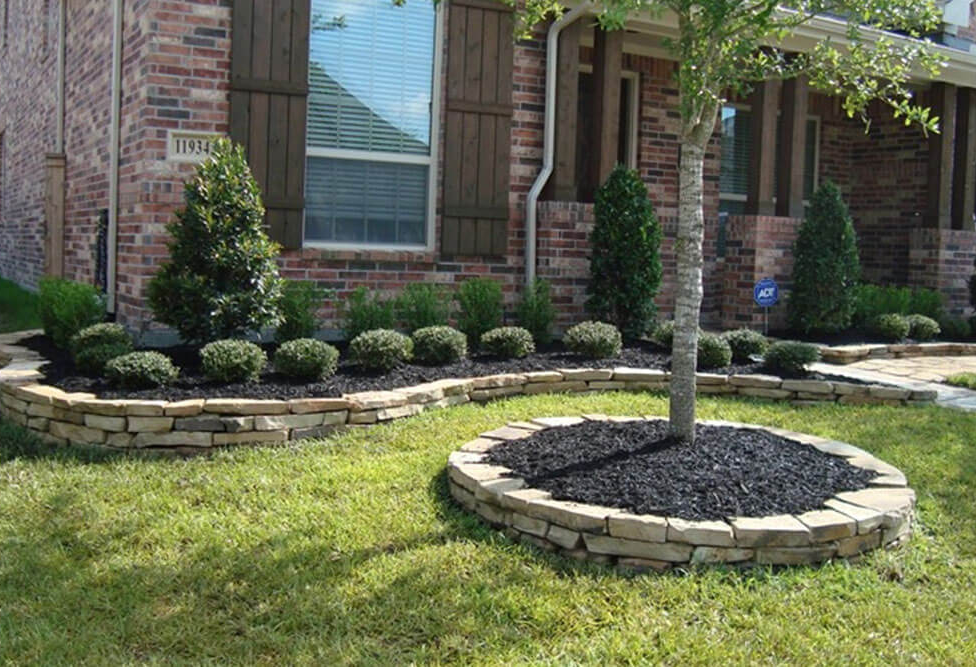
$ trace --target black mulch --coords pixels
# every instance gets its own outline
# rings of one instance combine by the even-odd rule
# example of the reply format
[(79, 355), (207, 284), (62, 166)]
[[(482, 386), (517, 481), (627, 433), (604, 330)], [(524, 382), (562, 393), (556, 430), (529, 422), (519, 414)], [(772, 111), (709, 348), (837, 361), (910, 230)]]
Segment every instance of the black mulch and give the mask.
[(529, 487), (547, 490), (557, 499), (621, 508), (639, 514), (655, 514), (691, 520), (713, 520), (733, 516), (759, 517), (780, 514), (793, 514), (822, 508), (825, 501), (839, 492), (863, 489), (876, 474), (850, 465), (845, 460), (764, 431), (731, 427), (697, 425), (695, 443), (691, 446), (668, 438), (666, 421), (639, 421), (626, 423), (588, 422), (576, 426), (548, 428), (524, 439), (497, 444), (488, 454), (490, 462), (512, 469), (515, 476), (524, 477)]
[[(157, 350), (168, 355), (182, 371), (176, 382), (164, 388), (135, 391), (119, 391), (104, 380), (79, 375), (68, 353), (53, 346), (46, 336), (34, 336), (23, 340), (20, 344), (41, 354), (51, 362), (41, 368), (48, 383), (70, 392), (89, 392), (108, 399), (178, 400), (203, 397), (270, 399), (286, 399), (310, 397), (338, 397), (345, 393), (401, 388), (441, 379), (583, 367), (598, 367), (607, 368), (617, 366), (666, 370), (670, 364), (669, 355), (661, 347), (649, 342), (640, 342), (626, 346), (618, 357), (595, 361), (573, 355), (557, 344), (544, 348), (523, 359), (505, 360), (476, 355), (454, 364), (432, 367), (411, 364), (403, 365), (387, 373), (373, 373), (364, 371), (348, 361), (341, 361), (336, 375), (322, 382), (312, 383), (296, 382), (274, 372), (270, 364), (258, 383), (217, 384), (209, 381), (201, 374), (197, 349), (190, 346), (171, 347)], [(739, 364), (711, 372), (732, 373), (764, 373), (759, 364)], [(808, 378), (857, 382), (845, 378), (811, 373)], [(274, 345), (264, 345), (269, 359), (273, 358)]]

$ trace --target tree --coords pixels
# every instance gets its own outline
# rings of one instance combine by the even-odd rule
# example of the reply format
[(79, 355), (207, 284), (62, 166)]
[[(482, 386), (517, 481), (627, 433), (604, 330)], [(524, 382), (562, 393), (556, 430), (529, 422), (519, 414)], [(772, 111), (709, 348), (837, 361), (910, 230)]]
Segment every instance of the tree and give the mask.
[(171, 261), (163, 266), (150, 282), (148, 290), (149, 302), (157, 320), (174, 327), (185, 341), (200, 343), (231, 337), (278, 324), (282, 284), (275, 261), (280, 248), (263, 231), (264, 210), (258, 186), (249, 170), (242, 148), (224, 139), (217, 141), (210, 158), (199, 167), (196, 176), (185, 185), (186, 206), (176, 213), (176, 220), (166, 226), (173, 240), (168, 244)]
[(656, 311), (653, 299), (661, 282), (662, 268), (659, 253), (661, 230), (645, 185), (636, 171), (618, 164), (595, 195), (595, 223), (591, 236), (590, 282), (587, 289), (589, 296), (586, 307), (595, 318), (615, 324), (626, 339), (633, 340), (645, 335)]
[[(629, 16), (640, 13), (662, 16), (668, 11), (676, 20), (677, 36), (664, 44), (679, 64), (677, 78), (680, 100), (679, 224), (675, 246), (677, 270), (670, 406), (670, 434), (688, 442), (694, 440), (698, 324), (702, 297), (703, 169), (706, 146), (715, 128), (718, 113), (729, 94), (746, 94), (754, 83), (770, 78), (808, 76), (812, 88), (841, 97), (847, 116), (866, 119), (868, 103), (879, 99), (908, 124), (917, 123), (928, 131), (936, 130), (938, 119), (930, 116), (929, 110), (914, 104), (907, 84), (910, 76), (919, 66), (935, 76), (940, 64), (920, 36), (936, 31), (942, 16), (935, 0), (794, 0), (784, 3), (777, 0), (597, 0), (592, 3), (602, 29), (622, 29)], [(823, 40), (806, 53), (789, 56), (769, 46), (793, 35), (806, 24), (823, 14), (850, 17), (843, 40)], [(564, 11), (561, 0), (505, 0), (516, 9), (523, 29)], [(905, 40), (877, 29), (900, 32), (909, 38)]]
[(815, 192), (811, 200), (809, 212), (800, 226), (794, 248), (793, 286), (788, 303), (788, 319), (793, 329), (807, 333), (814, 331), (833, 333), (847, 329), (852, 323), (857, 301), (857, 285), (860, 275), (860, 268), (855, 231), (846, 205), (837, 186), (828, 181)]

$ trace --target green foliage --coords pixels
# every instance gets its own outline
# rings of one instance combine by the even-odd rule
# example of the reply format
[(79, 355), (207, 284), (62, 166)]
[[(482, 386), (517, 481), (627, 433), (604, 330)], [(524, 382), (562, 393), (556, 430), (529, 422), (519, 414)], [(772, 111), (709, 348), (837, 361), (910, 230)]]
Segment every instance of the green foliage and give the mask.
[(906, 317), (910, 326), (909, 337), (914, 340), (923, 342), (932, 340), (941, 333), (941, 329), (937, 321), (929, 317), (918, 314), (912, 314)]
[[(669, 350), (673, 348), (673, 341), (675, 326), (674, 320), (666, 320), (655, 325), (651, 332), (650, 337), (652, 341)], [(704, 333), (699, 326), (698, 331), (699, 338)]]
[(936, 320), (943, 314), (943, 299), (941, 294), (937, 291), (924, 288), (916, 288), (911, 291), (909, 306), (909, 312), (904, 314), (919, 314), (927, 317)]
[(393, 301), (384, 299), (378, 294), (373, 294), (364, 286), (359, 286), (346, 299), (340, 310), (340, 315), (346, 340), (351, 340), (364, 332), (376, 329), (394, 329), (396, 322)]
[(609, 323), (589, 321), (585, 321), (570, 328), (564, 335), (563, 342), (567, 349), (577, 355), (592, 359), (598, 359), (614, 357), (620, 354), (622, 347), (622, 335), (617, 327)]
[(816, 331), (832, 333), (848, 329), (851, 325), (857, 302), (856, 286), (860, 277), (860, 267), (853, 223), (839, 189), (829, 180), (814, 193), (808, 213), (800, 227), (793, 247), (794, 263), (792, 278), (793, 286), (787, 306), (789, 324), (793, 329), (805, 333)]
[(463, 333), (451, 327), (443, 325), (436, 325), (418, 329), (412, 333), (413, 351), (414, 357), (417, 362), (430, 365), (443, 365), (456, 362), (463, 358), (467, 355), (467, 338)]
[(361, 333), (352, 340), (349, 347), (349, 352), (352, 359), (364, 368), (372, 370), (388, 371), (403, 363), (409, 362), (413, 355), (413, 341), (408, 337), (391, 329), (376, 329)]
[(100, 323), (86, 327), (74, 335), (70, 341), (70, 349), (75, 354), (86, 348), (99, 345), (116, 344), (128, 346), (131, 350), (133, 343), (132, 339), (123, 326), (116, 323)]
[(320, 288), (314, 282), (288, 280), (284, 282), (279, 308), (281, 320), (276, 330), (275, 340), (279, 343), (283, 343), (287, 341), (312, 337), (318, 327), (318, 322), (316, 314), (319, 306), (326, 297), (328, 292)]
[(166, 227), (173, 240), (169, 243), (171, 261), (163, 266), (150, 282), (148, 292), (149, 302), (156, 319), (175, 328), (185, 341), (199, 343), (237, 336), (278, 324), (282, 283), (276, 264), (279, 248), (264, 232), (264, 209), (258, 187), (250, 171), (242, 148), (225, 139), (216, 142), (209, 159), (198, 167), (197, 175), (185, 185), (185, 207), (176, 213), (176, 219)]
[(482, 334), (480, 342), (482, 351), (489, 355), (502, 359), (522, 358), (535, 351), (535, 346), (532, 335), (527, 328), (520, 327), (499, 327)]
[(60, 278), (46, 277), (40, 280), (38, 304), (40, 318), (46, 335), (50, 337), (57, 347), (66, 348), (74, 335), (86, 327), (96, 324), (104, 320), (106, 312), (104, 298), (94, 287)]
[(34, 293), (22, 288), (12, 281), (0, 278), (0, 334), (42, 328), (38, 310), (38, 296)]
[(286, 376), (297, 379), (311, 381), (320, 380), (331, 376), (336, 372), (339, 355), (339, 351), (331, 345), (311, 338), (300, 338), (287, 341), (280, 345), (275, 353), (273, 362), (276, 371)]
[(732, 349), (728, 341), (724, 338), (716, 334), (705, 333), (698, 338), (697, 365), (699, 370), (705, 370), (723, 368), (730, 365), (733, 355)]
[(105, 366), (105, 375), (109, 381), (123, 389), (136, 389), (151, 388), (165, 385), (174, 381), (179, 376), (179, 368), (175, 367), (169, 357), (161, 353), (150, 351), (127, 353), (108, 361)]
[(556, 312), (551, 302), (550, 285), (546, 280), (537, 277), (530, 286), (526, 286), (517, 309), (517, 317), (519, 325), (530, 332), (535, 342), (542, 345), (547, 344), (552, 340), (551, 328), (556, 317)]
[(132, 344), (108, 343), (93, 345), (79, 349), (73, 356), (75, 367), (84, 375), (95, 377), (102, 375), (107, 362), (117, 357), (127, 354), (132, 351)]
[(260, 347), (248, 341), (232, 339), (224, 339), (207, 344), (200, 351), (203, 372), (208, 379), (216, 382), (227, 383), (256, 381), (267, 363), (267, 355)]
[(460, 310), (457, 319), (458, 327), (468, 338), (469, 346), (475, 347), (484, 333), (501, 325), (503, 316), (503, 297), (501, 285), (496, 281), (486, 278), (470, 278), (461, 283), (456, 295)]
[(871, 322), (870, 329), (871, 333), (887, 341), (897, 342), (902, 340), (908, 336), (910, 331), (910, 324), (906, 316), (896, 313), (881, 314)]
[(948, 315), (944, 315), (938, 320), (941, 331), (941, 338), (953, 341), (959, 341), (968, 339), (972, 333), (971, 323), (964, 318)]
[(653, 320), (656, 310), (653, 300), (659, 288), (662, 272), (659, 251), (662, 233), (645, 185), (636, 171), (617, 164), (604, 185), (598, 189), (595, 199), (595, 223), (591, 236), (590, 282), (587, 287), (587, 310), (595, 318), (615, 324), (626, 339), (637, 339), (643, 335)]
[(765, 354), (769, 347), (769, 341), (761, 333), (745, 328), (724, 332), (722, 336), (731, 348), (733, 360), (740, 363), (747, 363), (751, 361), (751, 356), (756, 355), (761, 356)]
[(820, 353), (816, 346), (806, 343), (790, 341), (781, 341), (772, 344), (764, 356), (764, 368), (773, 374), (785, 377), (801, 377), (807, 372), (806, 365), (819, 361)]
[(411, 333), (423, 328), (446, 325), (449, 319), (450, 311), (450, 299), (443, 287), (424, 283), (409, 283), (394, 301), (396, 316), (406, 331)]
[(880, 315), (891, 313), (905, 315), (920, 314), (938, 321), (942, 316), (943, 311), (942, 296), (936, 291), (924, 288), (911, 289), (907, 287), (866, 285), (857, 287), (857, 306), (854, 320), (857, 325), (867, 326)]
[(948, 384), (955, 386), (976, 390), (976, 373), (966, 372), (962, 373), (958, 373), (947, 377), (945, 381)]

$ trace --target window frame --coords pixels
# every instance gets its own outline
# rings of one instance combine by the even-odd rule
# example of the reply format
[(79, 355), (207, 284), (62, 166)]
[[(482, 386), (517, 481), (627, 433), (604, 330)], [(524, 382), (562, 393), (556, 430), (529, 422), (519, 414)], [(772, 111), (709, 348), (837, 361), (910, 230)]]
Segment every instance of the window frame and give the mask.
[[(808, 122), (813, 120), (816, 128), (816, 139), (814, 143), (814, 158), (813, 189), (815, 192), (819, 185), (819, 175), (821, 152), (821, 139), (822, 121), (820, 115), (808, 114), (806, 118)], [(721, 209), (721, 200), (740, 202), (747, 202), (748, 195), (743, 194), (719, 192), (719, 208)], [(751, 105), (742, 103), (733, 103), (727, 102), (722, 105), (722, 109), (728, 107), (743, 111), (752, 112)], [(808, 199), (804, 198), (803, 203), (804, 207), (808, 207), (810, 203)], [(778, 199), (774, 192), (772, 200), (774, 204)], [(781, 111), (777, 110), (777, 117), (781, 117)], [(721, 171), (721, 153), (719, 157)]]
[[(629, 79), (632, 93), (629, 102), (630, 107), (628, 117), (630, 122), (626, 132), (630, 139), (627, 149), (627, 162), (626, 167), (630, 169), (637, 169), (639, 162), (639, 154), (640, 100), (641, 96), (640, 81), (640, 72), (633, 70), (621, 69), (621, 79)], [(579, 63), (579, 73), (593, 74), (593, 68), (591, 63)]]
[[(305, 146), (306, 173), (305, 178), (308, 183), (308, 159), (317, 157), (334, 159), (401, 164), (423, 165), (428, 167), (427, 197), (425, 235), (425, 244), (405, 244), (357, 242), (317, 241), (306, 239), (306, 226), (308, 205), (306, 192), (306, 202), (302, 212), (302, 248), (330, 250), (382, 251), (395, 252), (434, 252), (436, 231), (437, 207), (440, 179), (439, 160), (442, 100), (442, 74), (444, 43), (444, 16), (443, 3), (435, 3), (434, 7), (435, 15), (431, 98), (430, 109), (430, 149), (428, 155), (371, 151), (355, 149), (326, 148), (309, 146), (307, 138)], [(311, 114), (307, 114), (307, 123), (311, 121)]]

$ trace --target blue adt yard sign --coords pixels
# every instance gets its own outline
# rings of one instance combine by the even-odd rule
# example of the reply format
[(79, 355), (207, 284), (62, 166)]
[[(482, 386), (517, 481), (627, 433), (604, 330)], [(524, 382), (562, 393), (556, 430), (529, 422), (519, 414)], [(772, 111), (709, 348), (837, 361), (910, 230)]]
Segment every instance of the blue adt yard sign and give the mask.
[(754, 300), (757, 305), (764, 307), (769, 307), (777, 304), (779, 296), (778, 285), (772, 278), (764, 278), (756, 283), (754, 290)]

